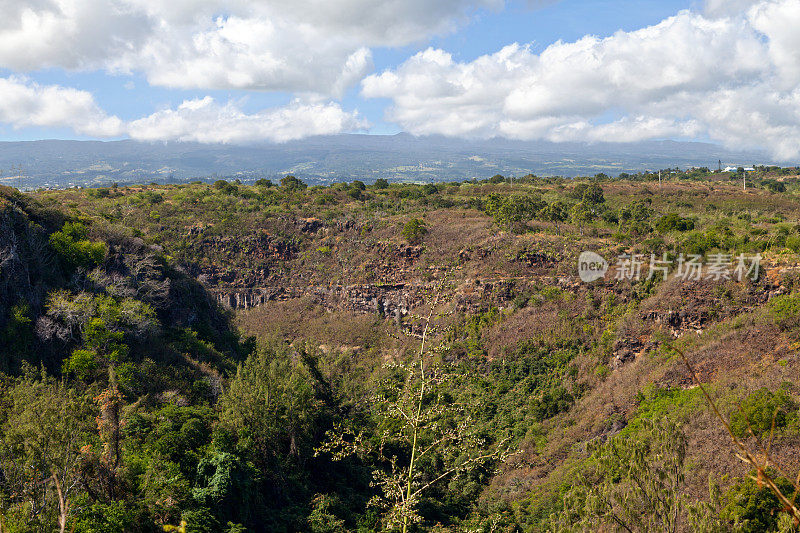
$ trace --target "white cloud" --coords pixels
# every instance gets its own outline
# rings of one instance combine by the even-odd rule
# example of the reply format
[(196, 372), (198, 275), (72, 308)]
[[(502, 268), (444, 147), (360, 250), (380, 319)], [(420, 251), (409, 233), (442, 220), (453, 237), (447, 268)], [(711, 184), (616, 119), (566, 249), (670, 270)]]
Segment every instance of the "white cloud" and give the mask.
[(469, 62), (457, 62), (445, 51), (430, 49), (418, 53), (393, 70), (369, 76), (362, 82), (362, 95), (392, 99), (386, 117), (412, 133), (480, 137), (500, 136), (523, 139), (632, 141), (655, 138), (685, 138), (708, 137), (736, 147), (766, 147), (778, 158), (800, 157), (800, 34), (795, 30), (800, 24), (800, 3), (795, 0), (766, 0), (739, 6), (748, 10), (732, 17), (684, 11), (653, 26), (630, 32), (619, 32), (605, 39), (587, 36), (573, 43), (556, 42), (538, 54), (517, 43)]
[(304, 102), (297, 100), (283, 107), (272, 108), (249, 114), (244, 112), (234, 101), (219, 105), (210, 97), (185, 101), (175, 109), (164, 109), (142, 118), (128, 122), (106, 114), (96, 103), (90, 92), (56, 86), (42, 86), (21, 78), (0, 78), (0, 123), (7, 123), (16, 128), (35, 127), (59, 127), (70, 128), (78, 134), (101, 138), (128, 136), (133, 139), (152, 141), (194, 141), (204, 143), (245, 143), (257, 141), (283, 142), (310, 136), (362, 130), (369, 126), (356, 112), (345, 112), (338, 104), (329, 102)]
[(115, 117), (109, 116), (97, 106), (90, 92), (56, 86), (41, 86), (18, 77), (0, 78), (0, 123), (7, 123), (17, 128), (30, 127), (64, 127), (69, 128), (82, 135), (101, 137), (114, 137), (122, 134), (122, 121)]
[(144, 73), (150, 83), (168, 87), (253, 89), (340, 95), (372, 69), (370, 47), (398, 46), (421, 41), (435, 34), (448, 33), (467, 20), (475, 8), (501, 8), (505, 0), (273, 0), (269, 2), (251, 0), (0, 0), (0, 66), (21, 72), (53, 67)]
[(720, 17), (740, 14), (750, 7), (761, 2), (761, 0), (706, 0), (705, 5), (705, 11), (707, 15), (714, 17)]
[(110, 2), (102, 0), (0, 0), (0, 66), (21, 72), (51, 67), (60, 67), (70, 69), (89, 69), (114, 65), (118, 58), (143, 45), (147, 33), (152, 27), (152, 21), (142, 13), (128, 8), (123, 2)]
[(768, 39), (768, 45), (770, 60), (780, 76), (779, 82), (783, 88), (796, 87), (800, 82), (800, 33), (797, 28), (800, 21), (800, 1), (769, 1), (759, 3), (748, 12), (748, 19), (754, 28)]
[(364, 129), (369, 125), (356, 114), (346, 112), (336, 103), (303, 103), (297, 100), (287, 106), (250, 114), (243, 113), (237, 105), (230, 103), (219, 105), (210, 96), (205, 98), (185, 101), (175, 109), (162, 110), (130, 123), (127, 128), (131, 138), (139, 140), (165, 140), (194, 141), (204, 143), (244, 143), (260, 140), (283, 142), (308, 136), (330, 134)]

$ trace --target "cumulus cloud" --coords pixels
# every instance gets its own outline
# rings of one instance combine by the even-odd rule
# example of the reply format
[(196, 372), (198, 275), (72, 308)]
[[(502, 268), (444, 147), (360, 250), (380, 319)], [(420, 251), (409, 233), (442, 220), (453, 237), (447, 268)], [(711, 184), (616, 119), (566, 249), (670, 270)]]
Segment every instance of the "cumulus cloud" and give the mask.
[(355, 113), (347, 113), (336, 103), (303, 103), (297, 100), (287, 106), (250, 114), (243, 113), (235, 103), (217, 104), (210, 96), (200, 99), (187, 100), (175, 109), (162, 110), (130, 123), (127, 128), (131, 138), (139, 140), (165, 140), (194, 141), (204, 143), (244, 143), (256, 140), (266, 140), (276, 142), (284, 142), (314, 135), (331, 134), (364, 129), (369, 125)]
[(705, 5), (705, 10), (708, 15), (714, 17), (737, 15), (741, 13), (753, 5), (757, 4), (762, 0), (706, 0)]
[(0, 0), (0, 66), (21, 72), (53, 67), (144, 73), (151, 84), (182, 88), (226, 88), (304, 92), (340, 95), (372, 69), (370, 47), (404, 45), (454, 30), (475, 8), (500, 8), (505, 0), (275, 0), (268, 2), (253, 0), (38, 0)]
[(127, 122), (105, 113), (96, 103), (90, 92), (57, 86), (43, 86), (21, 78), (0, 78), (0, 123), (7, 123), (16, 128), (35, 127), (59, 127), (70, 128), (78, 134), (101, 138), (108, 138), (126, 136), (137, 140), (156, 141), (194, 141), (204, 143), (244, 143), (258, 141), (284, 142), (309, 136), (364, 130), (369, 124), (355, 112), (344, 111), (339, 104), (331, 102), (304, 102), (297, 100), (283, 107), (272, 108), (249, 114), (242, 111), (237, 102), (217, 103), (210, 97), (188, 100), (174, 109), (164, 109), (142, 118)]
[(386, 116), (411, 133), (482, 137), (500, 136), (520, 139), (632, 141), (655, 138), (685, 138), (708, 137), (736, 147), (767, 147), (780, 159), (800, 156), (800, 35), (794, 30), (800, 23), (800, 4), (795, 0), (764, 0), (739, 6), (747, 10), (733, 17), (684, 11), (653, 26), (630, 32), (619, 32), (606, 38), (587, 36), (575, 42), (556, 42), (538, 54), (517, 43), (469, 62), (457, 62), (445, 51), (430, 49), (418, 53), (393, 70), (369, 76), (361, 83), (363, 96), (392, 99)]
[(0, 123), (8, 123), (17, 128), (28, 127), (64, 127), (72, 129), (79, 134), (100, 137), (114, 137), (123, 133), (122, 121), (116, 117), (109, 116), (97, 106), (90, 92), (56, 86), (42, 86), (17, 77), (0, 78)]

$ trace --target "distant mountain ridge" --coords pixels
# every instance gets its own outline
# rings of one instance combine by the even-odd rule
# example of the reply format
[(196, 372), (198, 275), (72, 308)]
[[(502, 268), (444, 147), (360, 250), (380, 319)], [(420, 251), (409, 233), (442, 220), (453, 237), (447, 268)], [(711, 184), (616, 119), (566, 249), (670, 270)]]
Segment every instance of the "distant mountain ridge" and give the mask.
[(404, 181), (441, 181), (483, 178), (498, 173), (509, 175), (529, 174), (575, 176), (602, 172), (613, 175), (650, 169), (697, 166), (716, 167), (719, 160), (725, 165), (767, 164), (770, 158), (760, 151), (731, 151), (710, 143), (666, 141), (650, 141), (634, 143), (556, 143), (543, 141), (467, 140), (436, 136), (419, 137), (401, 133), (394, 135), (347, 134), (313, 137), (281, 144), (265, 143), (246, 145), (207, 145), (196, 143), (148, 143), (129, 140), (115, 141), (85, 141), (55, 140), (0, 142), (0, 183), (28, 188), (41, 187), (89, 186), (111, 183), (182, 181), (194, 178), (237, 177), (245, 181), (262, 177), (275, 178), (291, 173), (312, 183), (359, 180), (370, 181), (379, 178)]

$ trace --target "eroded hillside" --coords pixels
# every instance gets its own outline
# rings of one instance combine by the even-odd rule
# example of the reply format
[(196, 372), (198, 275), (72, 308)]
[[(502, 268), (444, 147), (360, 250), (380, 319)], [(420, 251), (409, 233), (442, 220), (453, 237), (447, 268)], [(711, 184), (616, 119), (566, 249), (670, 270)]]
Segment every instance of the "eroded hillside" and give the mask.
[[(623, 527), (602, 509), (591, 507), (593, 484), (610, 492), (628, 490), (624, 474), (598, 474), (606, 444), (659, 442), (672, 423), (686, 443), (679, 482), (666, 497), (676, 499), (677, 530), (776, 530), (780, 508), (769, 491), (748, 480), (749, 470), (738, 458), (723, 425), (713, 414), (674, 347), (686, 353), (698, 376), (745, 443), (754, 446), (771, 432), (775, 463), (796, 472), (800, 435), (798, 419), (800, 233), (799, 183), (794, 169), (760, 169), (745, 191), (734, 174), (680, 173), (659, 184), (653, 174), (626, 180), (501, 179), (440, 185), (350, 184), (307, 188), (296, 180), (247, 186), (226, 182), (41, 192), (35, 195), (41, 205), (59, 209), (64, 220), (81, 221), (105, 235), (123, 235), (144, 254), (163, 254), (162, 267), (201, 287), (236, 315), (235, 324), (269, 350), (274, 364), (286, 364), (314, 384), (310, 390), (284, 385), (285, 398), (304, 398), (302, 406), (289, 407), (290, 431), (275, 449), (247, 436), (253, 429), (222, 400), (220, 426), (238, 431), (239, 449), (286, 496), (271, 507), (280, 516), (263, 530), (320, 529), (325, 522), (359, 532), (386, 526), (396, 510), (424, 530), (532, 531)], [(401, 505), (368, 481), (370, 473), (407, 469), (410, 449), (402, 434), (382, 433), (396, 421), (384, 407), (413, 389), (413, 370), (423, 334), (429, 348), (421, 360), (447, 371), (438, 400), (459, 408), (441, 419), (457, 428), (468, 420), (471, 437), (434, 450), (413, 481), (430, 487), (415, 501)], [(392, 445), (397, 465), (374, 449), (356, 457), (357, 471), (347, 487), (317, 476), (306, 461), (319, 461), (320, 446), (330, 453), (330, 427)], [(678, 255), (696, 256), (706, 267), (723, 255), (730, 264), (727, 276), (680, 277)], [(612, 264), (604, 279), (586, 284), (578, 275), (578, 255), (593, 250)], [(220, 370), (241, 402), (254, 401), (253, 380)], [(619, 256), (643, 257), (642, 276), (617, 275)], [(733, 273), (737, 257), (760, 257), (759, 272)], [(125, 246), (110, 242), (107, 264), (125, 264)], [(670, 262), (666, 273), (648, 277), (650, 257)], [(265, 431), (283, 418), (258, 419)], [(298, 478), (281, 478), (300, 463)], [(165, 310), (162, 321), (182, 323)], [(187, 317), (192, 304), (175, 304)], [(489, 449), (486, 461), (470, 463)], [(378, 508), (364, 505), (377, 496)]]

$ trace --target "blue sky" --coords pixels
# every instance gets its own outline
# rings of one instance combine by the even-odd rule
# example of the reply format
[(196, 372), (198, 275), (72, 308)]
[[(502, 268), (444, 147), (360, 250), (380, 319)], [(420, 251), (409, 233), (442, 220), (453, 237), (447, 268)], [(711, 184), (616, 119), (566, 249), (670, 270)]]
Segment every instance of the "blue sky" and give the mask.
[(800, 4), (795, 0), (512, 0), (393, 0), (274, 0), (270, 2), (203, 0), (166, 6), (155, 0), (53, 0), (46, 2), (23, 0), (11, 5), (0, 27), (0, 140), (31, 140), (40, 138), (174, 140), (234, 143), (266, 141), (280, 142), (304, 136), (344, 132), (436, 134), (482, 138), (496, 137), (580, 141), (629, 141), (658, 138), (710, 140), (734, 148), (765, 148), (784, 161), (797, 157), (800, 132), (800, 44), (795, 29), (800, 21)]

